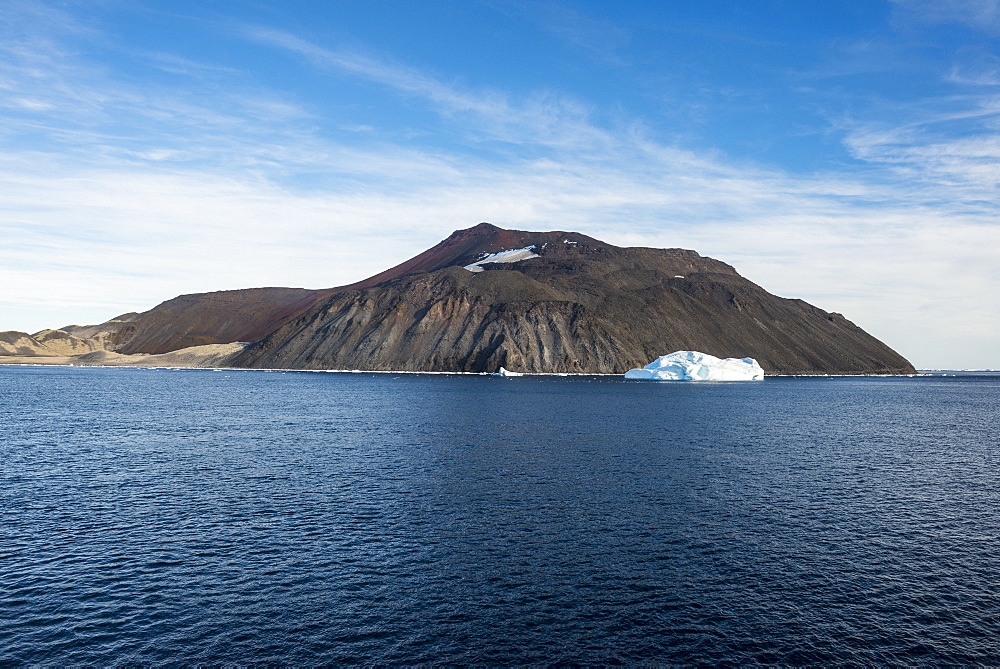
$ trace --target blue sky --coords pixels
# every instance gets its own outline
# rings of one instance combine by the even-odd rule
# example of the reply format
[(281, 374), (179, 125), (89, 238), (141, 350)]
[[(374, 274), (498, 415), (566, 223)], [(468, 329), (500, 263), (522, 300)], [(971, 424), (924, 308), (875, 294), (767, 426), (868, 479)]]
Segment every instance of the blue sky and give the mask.
[(512, 228), (576, 230), (619, 245), (691, 248), (730, 263), (772, 292), (842, 313), (923, 367), (1000, 367), (1000, 49), (1000, 7), (996, 1), (551, 2), (517, 1), (158, 2), (5, 0), (0, 9), (0, 327), (26, 331), (102, 320), (125, 311), (144, 310), (176, 294), (266, 285), (325, 287), (356, 281), (412, 256), (456, 230), (484, 221)]

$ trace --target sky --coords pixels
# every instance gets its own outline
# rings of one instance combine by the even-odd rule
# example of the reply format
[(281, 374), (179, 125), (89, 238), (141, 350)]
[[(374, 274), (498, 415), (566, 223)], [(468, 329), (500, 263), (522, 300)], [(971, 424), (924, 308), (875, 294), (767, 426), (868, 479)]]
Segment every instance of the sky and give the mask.
[(996, 0), (681, 1), (395, 0), (284, 1), (2, 0), (0, 4), (0, 329), (28, 330), (101, 322), (126, 311), (142, 311), (179, 294), (261, 286), (331, 287), (360, 280), (407, 259), (458, 230), (485, 221), (508, 229), (578, 231), (616, 245), (687, 248), (724, 261), (770, 292), (841, 313), (922, 368), (1000, 368), (1000, 2)]

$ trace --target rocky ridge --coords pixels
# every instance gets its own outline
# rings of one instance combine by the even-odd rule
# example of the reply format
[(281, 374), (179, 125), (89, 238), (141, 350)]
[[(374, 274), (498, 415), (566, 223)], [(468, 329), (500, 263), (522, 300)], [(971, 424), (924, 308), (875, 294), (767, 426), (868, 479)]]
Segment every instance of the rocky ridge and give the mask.
[(71, 357), (108, 349), (112, 346), (112, 340), (117, 331), (139, 316), (137, 313), (127, 313), (101, 324), (84, 326), (70, 325), (57, 329), (46, 329), (33, 334), (16, 331), (0, 332), (0, 356), (49, 357)]

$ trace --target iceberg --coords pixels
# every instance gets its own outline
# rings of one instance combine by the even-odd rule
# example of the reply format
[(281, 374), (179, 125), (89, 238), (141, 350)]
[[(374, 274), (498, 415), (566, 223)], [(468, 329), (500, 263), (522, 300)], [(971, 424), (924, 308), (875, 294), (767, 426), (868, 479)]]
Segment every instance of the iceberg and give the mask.
[(754, 358), (732, 358), (720, 359), (711, 355), (695, 351), (678, 351), (661, 357), (640, 369), (631, 369), (625, 373), (625, 379), (659, 381), (729, 381), (760, 380), (764, 379), (764, 371)]
[(492, 376), (511, 377), (516, 377), (523, 376), (522, 373), (510, 371), (501, 366), (498, 371), (492, 374)]

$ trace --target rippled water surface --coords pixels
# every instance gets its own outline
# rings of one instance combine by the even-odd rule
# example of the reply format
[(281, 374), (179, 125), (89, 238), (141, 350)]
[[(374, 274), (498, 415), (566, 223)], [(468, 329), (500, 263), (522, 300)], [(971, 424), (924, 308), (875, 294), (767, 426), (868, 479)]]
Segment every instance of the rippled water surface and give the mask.
[(1000, 664), (1000, 377), (768, 379), (759, 383), (646, 384), (607, 378), (519, 378), (187, 370), (0, 367), (0, 661), (11, 664), (234, 663), (791, 663)]

